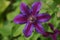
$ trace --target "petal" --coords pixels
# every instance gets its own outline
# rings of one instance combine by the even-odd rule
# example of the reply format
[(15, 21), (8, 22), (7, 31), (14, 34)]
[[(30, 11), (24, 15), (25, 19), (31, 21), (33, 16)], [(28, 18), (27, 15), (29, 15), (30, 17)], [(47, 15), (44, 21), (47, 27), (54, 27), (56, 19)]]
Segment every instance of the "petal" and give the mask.
[(41, 14), (38, 14), (37, 16), (37, 20), (40, 22), (47, 22), (51, 17), (49, 14), (45, 13)]
[(51, 34), (50, 36), (52, 39), (53, 40), (57, 40), (57, 35), (55, 34)]
[(20, 11), (24, 14), (28, 15), (30, 10), (29, 11), (29, 7), (24, 3), (21, 3), (20, 7)]
[(46, 35), (42, 35), (45, 37), (51, 37), (52, 39), (53, 40), (57, 40), (57, 33), (53, 32), (55, 33), (50, 32), (46, 32)]
[(24, 35), (27, 37), (28, 37), (32, 34), (33, 30), (33, 26), (32, 23), (28, 22), (27, 24), (26, 22), (26, 25), (23, 31)]
[(38, 23), (34, 23), (35, 28), (37, 32), (41, 34), (45, 34), (45, 31), (42, 25)]
[(56, 29), (54, 31), (56, 34), (60, 34), (60, 30)]
[(60, 34), (60, 30), (58, 30), (58, 34)]
[(52, 31), (53, 30), (54, 32), (54, 25), (50, 23), (48, 23), (48, 24)]
[(17, 24), (20, 24), (28, 22), (27, 21), (27, 17), (24, 15), (20, 14), (18, 15), (14, 18), (14, 22)]
[(31, 8), (32, 14), (33, 15), (35, 15), (40, 11), (41, 7), (41, 2), (36, 2), (32, 4), (32, 10)]
[(49, 37), (50, 32), (45, 32), (47, 33), (43, 34), (44, 37)]

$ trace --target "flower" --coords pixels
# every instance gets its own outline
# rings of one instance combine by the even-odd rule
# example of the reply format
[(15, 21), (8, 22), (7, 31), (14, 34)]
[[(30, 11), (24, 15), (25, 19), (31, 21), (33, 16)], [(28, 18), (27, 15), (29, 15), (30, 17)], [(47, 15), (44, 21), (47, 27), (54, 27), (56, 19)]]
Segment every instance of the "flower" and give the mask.
[(22, 24), (26, 23), (26, 25), (23, 31), (24, 35), (27, 37), (29, 37), (32, 33), (34, 28), (37, 29), (35, 30), (41, 34), (44, 34), (45, 32), (43, 27), (41, 23), (44, 22), (50, 21), (48, 20), (52, 17), (47, 13), (38, 14), (41, 8), (41, 4), (42, 6), (41, 2), (36, 2), (32, 4), (32, 8), (29, 8), (25, 3), (21, 3), (20, 8), (21, 14), (17, 15), (14, 19), (14, 22), (17, 24)]
[(43, 35), (46, 37), (51, 37), (52, 39), (53, 40), (57, 40), (57, 37), (59, 33), (60, 35), (60, 30), (56, 29), (54, 29), (54, 25), (50, 23), (48, 23), (48, 24), (53, 32), (46, 32), (47, 35)]

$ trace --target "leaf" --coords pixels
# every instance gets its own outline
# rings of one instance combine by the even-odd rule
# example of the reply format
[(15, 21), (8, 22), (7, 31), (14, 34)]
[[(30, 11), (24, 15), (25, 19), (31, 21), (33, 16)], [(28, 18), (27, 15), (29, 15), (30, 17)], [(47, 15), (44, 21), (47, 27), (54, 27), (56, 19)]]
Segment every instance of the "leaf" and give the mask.
[(22, 36), (17, 39), (19, 40), (24, 40), (26, 39)]
[(10, 3), (9, 1), (4, 0), (0, 0), (0, 15), (1, 15), (3, 11), (7, 8)]
[(44, 23), (43, 26), (46, 32), (53, 32), (47, 23)]
[(57, 38), (57, 40), (60, 40), (60, 35), (58, 35)]
[(56, 4), (60, 4), (60, 0), (56, 1), (58, 0), (53, 0)]
[(0, 32), (3, 36), (7, 36), (11, 34), (11, 30), (13, 26), (13, 23), (7, 22), (2, 26), (4, 27), (0, 28)]
[(53, 12), (52, 17), (50, 21), (54, 26), (56, 28), (58, 23), (59, 23), (57, 19), (57, 15), (58, 14), (54, 13)]
[(9, 40), (8, 37), (4, 37), (2, 40)]
[(57, 29), (59, 29), (60, 31), (60, 23), (57, 24)]
[(13, 35), (14, 37), (19, 35), (22, 34), (23, 34), (23, 30), (25, 25), (16, 26), (18, 27), (14, 32), (13, 30)]
[(19, 14), (20, 11), (19, 6), (16, 10), (8, 14), (7, 15), (7, 20), (9, 21), (13, 21), (14, 17)]
[(30, 6), (32, 5), (35, 0), (22, 0), (22, 2), (24, 2)]
[(33, 35), (30, 37), (30, 40), (37, 40), (37, 38), (41, 36), (40, 34), (35, 31), (34, 33), (33, 31)]

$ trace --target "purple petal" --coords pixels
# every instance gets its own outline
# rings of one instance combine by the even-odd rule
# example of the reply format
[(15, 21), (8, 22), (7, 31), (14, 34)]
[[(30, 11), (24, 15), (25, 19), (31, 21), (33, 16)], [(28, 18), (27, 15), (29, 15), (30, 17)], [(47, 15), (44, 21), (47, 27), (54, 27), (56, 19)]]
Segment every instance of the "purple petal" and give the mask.
[(17, 24), (20, 24), (28, 22), (27, 21), (27, 17), (24, 15), (20, 14), (18, 15), (14, 18), (14, 22)]
[(32, 4), (32, 10), (31, 8), (32, 14), (33, 15), (35, 15), (40, 11), (41, 7), (41, 2), (36, 2)]
[(49, 14), (45, 13), (41, 14), (38, 14), (37, 16), (37, 20), (40, 22), (47, 22), (51, 17)]
[(32, 23), (28, 22), (25, 27), (23, 31), (24, 35), (27, 37), (28, 37), (32, 34), (33, 30), (33, 26)]
[(57, 40), (57, 36), (58, 34), (56, 29), (55, 32), (51, 33), (53, 32), (48, 32), (50, 37), (53, 39), (51, 40)]
[(58, 33), (57, 32), (59, 31), (55, 30), (55, 32), (51, 33), (53, 32), (46, 32), (46, 35), (42, 35), (45, 37), (51, 37), (52, 39), (53, 40), (57, 40), (57, 37)]
[(20, 11), (24, 14), (28, 15), (30, 10), (29, 11), (29, 7), (24, 3), (21, 3), (20, 7)]
[(45, 37), (49, 37), (50, 33), (51, 32), (46, 32), (46, 33), (42, 35)]
[(56, 34), (60, 34), (60, 30), (56, 29), (54, 31)]
[(38, 33), (45, 34), (45, 31), (42, 25), (38, 23), (34, 23), (35, 28)]
[(53, 40), (57, 40), (57, 33), (46, 32), (47, 35), (42, 35), (46, 37), (51, 37), (52, 39)]
[(48, 24), (52, 31), (53, 30), (54, 32), (54, 25), (50, 23), (48, 23)]
[(60, 30), (58, 30), (58, 34), (60, 34)]
[(53, 33), (54, 34), (52, 34), (49, 36), (53, 39), (51, 40), (57, 40), (57, 35)]

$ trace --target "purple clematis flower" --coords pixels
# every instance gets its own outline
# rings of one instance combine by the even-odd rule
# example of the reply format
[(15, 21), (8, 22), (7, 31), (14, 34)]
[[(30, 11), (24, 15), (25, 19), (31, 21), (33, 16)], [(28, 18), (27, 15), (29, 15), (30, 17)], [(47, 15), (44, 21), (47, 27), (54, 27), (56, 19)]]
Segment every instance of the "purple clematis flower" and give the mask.
[(60, 35), (60, 30), (56, 29), (54, 29), (54, 25), (50, 23), (48, 23), (48, 24), (53, 32), (46, 32), (46, 34), (48, 34), (43, 36), (50, 37), (53, 39), (51, 40), (57, 40), (57, 37), (59, 33)]
[(27, 37), (28, 37), (32, 34), (34, 27), (36, 30), (36, 31), (42, 34), (46, 33), (45, 32), (43, 27), (41, 23), (44, 22), (50, 21), (48, 20), (52, 17), (47, 13), (38, 14), (41, 8), (41, 4), (42, 6), (41, 2), (36, 2), (32, 4), (32, 8), (30, 10), (29, 8), (25, 3), (21, 3), (20, 8), (21, 14), (18, 15), (14, 18), (14, 22), (17, 24), (22, 24), (26, 23), (26, 25), (23, 31), (24, 35)]

